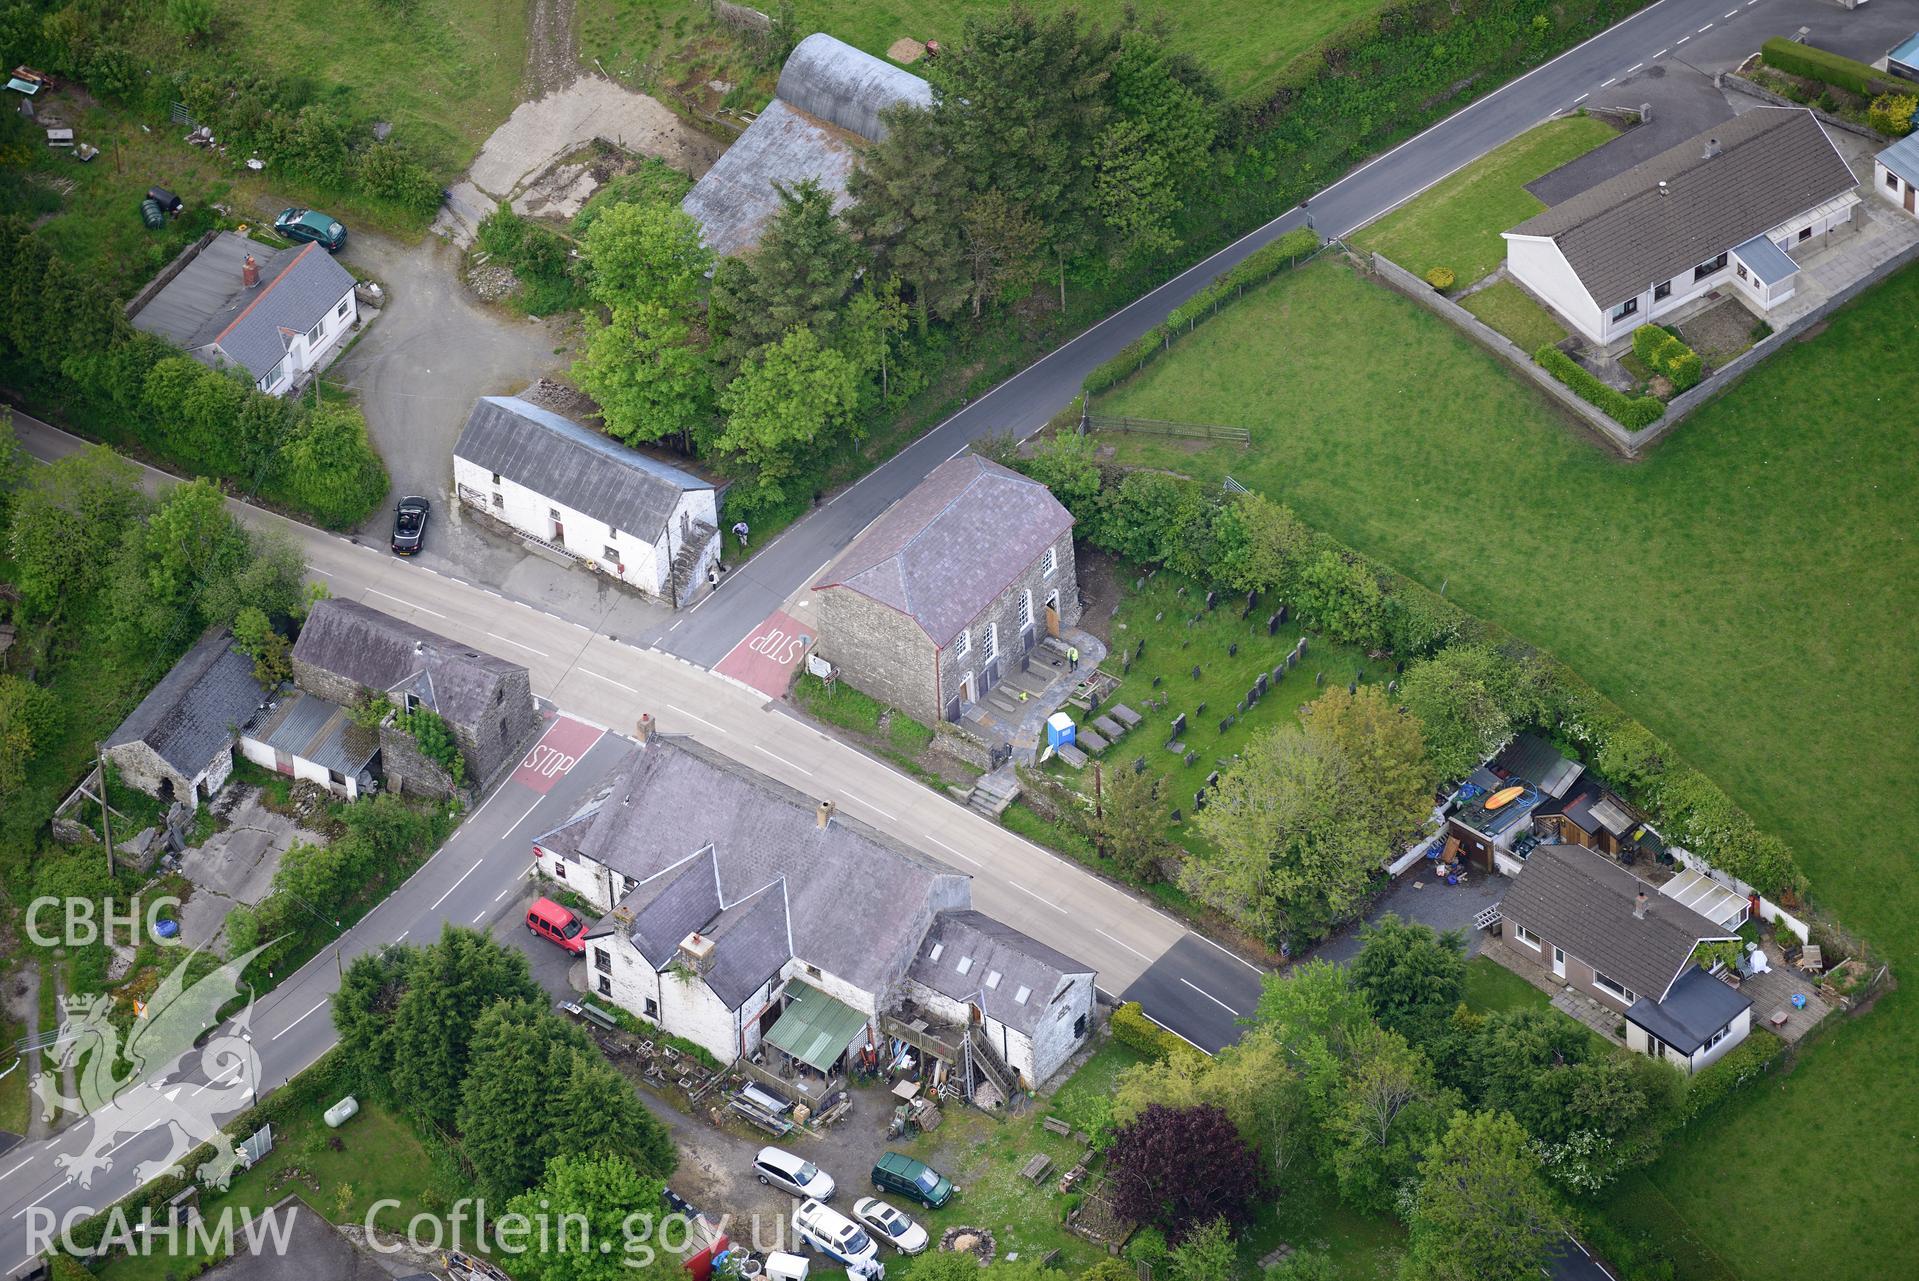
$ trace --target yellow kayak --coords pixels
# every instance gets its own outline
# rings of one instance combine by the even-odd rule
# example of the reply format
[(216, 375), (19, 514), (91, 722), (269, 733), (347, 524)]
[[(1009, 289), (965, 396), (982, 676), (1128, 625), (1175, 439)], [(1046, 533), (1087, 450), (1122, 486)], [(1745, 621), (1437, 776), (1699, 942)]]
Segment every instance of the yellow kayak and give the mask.
[(1491, 812), (1502, 808), (1519, 798), (1525, 791), (1525, 787), (1516, 785), (1501, 790), (1489, 797), (1484, 804), (1485, 811)]

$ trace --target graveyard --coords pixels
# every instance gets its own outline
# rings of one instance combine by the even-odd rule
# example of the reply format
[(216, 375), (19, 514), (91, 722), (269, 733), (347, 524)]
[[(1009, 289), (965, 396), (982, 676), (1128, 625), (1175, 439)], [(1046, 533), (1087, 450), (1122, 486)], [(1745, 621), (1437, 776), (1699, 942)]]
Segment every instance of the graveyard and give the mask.
[[(1101, 669), (1120, 680), (1097, 711), (1123, 706), (1140, 714), (1141, 722), (1077, 770), (1056, 758), (1045, 766), (1047, 773), (1090, 797), (1096, 773), (1143, 768), (1166, 778), (1166, 837), (1191, 852), (1200, 851), (1200, 840), (1185, 821), (1216, 775), (1226, 770), (1252, 738), (1296, 719), (1299, 708), (1329, 686), (1390, 680), (1395, 675), (1391, 661), (1370, 661), (1358, 650), (1330, 643), (1298, 626), (1280, 601), (1229, 593), (1209, 591), (1165, 570), (1144, 574), (1127, 566), (1119, 575), (1123, 593), (1109, 632), (1109, 655)], [(1068, 708), (1081, 723), (1090, 719), (1082, 709)]]

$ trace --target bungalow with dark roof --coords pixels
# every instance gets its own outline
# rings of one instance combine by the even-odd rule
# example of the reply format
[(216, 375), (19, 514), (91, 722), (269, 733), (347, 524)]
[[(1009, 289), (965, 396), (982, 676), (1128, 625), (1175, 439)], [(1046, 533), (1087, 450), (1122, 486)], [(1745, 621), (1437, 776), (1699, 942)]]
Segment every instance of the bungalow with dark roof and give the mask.
[[(606, 914), (587, 936), (586, 981), (592, 992), (671, 1032), (700, 1044), (723, 1061), (757, 1056), (798, 1087), (844, 1071), (849, 1056), (895, 1057), (889, 1014), (902, 994), (936, 1001), (966, 1037), (968, 1001), (980, 1009), (979, 1036), (995, 1035), (972, 1089), (991, 1081), (1003, 1101), (1019, 1076), (1035, 1085), (1058, 1066), (1086, 1036), (1092, 1001), (1092, 971), (1047, 946), (971, 911), (969, 879), (878, 830), (685, 738), (659, 734), (643, 723), (640, 739), (601, 788), (560, 826), (534, 839), (537, 869)], [(1014, 1062), (995, 1082), (993, 1058)], [(949, 1057), (945, 1071), (967, 1070)]]
[(1689, 1073), (1702, 1069), (1744, 1039), (1750, 1031), (1751, 1000), (1694, 961), (1695, 950), (1701, 943), (1737, 940), (1737, 934), (1671, 898), (1650, 892), (1653, 888), (1613, 862), (1575, 845), (1548, 845), (1537, 848), (1497, 909), (1511, 944), (1506, 950), (1519, 964), (1534, 963), (1571, 988), (1623, 1014), (1628, 1049), (1667, 1060)]
[(589, 428), (521, 397), (487, 396), (476, 403), (453, 451), (456, 492), (462, 503), (528, 537), (677, 608), (696, 600), (719, 554), (717, 491), (712, 483), (622, 445)]
[(819, 654), (836, 665), (846, 682), (926, 723), (960, 719), (963, 708), (978, 701), (1044, 637), (1076, 624), (1080, 615), (1072, 533), (1073, 517), (1043, 484), (970, 452), (944, 462), (864, 529), (814, 584)]
[(126, 307), (133, 328), (171, 340), (209, 367), (243, 369), (259, 391), (278, 395), (292, 390), (329, 359), (358, 319), (354, 277), (318, 244), (310, 243), (276, 251), (232, 232), (212, 233), (191, 245)]
[(1590, 341), (1602, 347), (1628, 340), (1632, 332), (1711, 290), (1727, 287), (1759, 316), (1794, 295), (1799, 265), (1791, 255), (1817, 249), (1835, 233), (1851, 231), (1859, 181), (1810, 110), (1761, 106), (1725, 122), (1505, 231), (1508, 273)]
[(214, 627), (205, 633), (106, 740), (105, 754), (115, 765), (125, 783), (160, 799), (196, 805), (220, 790), (232, 770), (232, 752), (239, 730), (263, 704), (267, 695), (254, 676), (254, 660), (235, 649), (228, 630)]

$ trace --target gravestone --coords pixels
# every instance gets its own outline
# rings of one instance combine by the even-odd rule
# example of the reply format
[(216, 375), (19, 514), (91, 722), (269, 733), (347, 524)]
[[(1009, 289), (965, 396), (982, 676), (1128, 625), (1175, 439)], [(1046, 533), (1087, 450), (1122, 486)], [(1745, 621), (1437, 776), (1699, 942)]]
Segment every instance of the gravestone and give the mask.
[(1278, 621), (1280, 625), (1284, 625), (1287, 621), (1289, 616), (1289, 608), (1286, 604), (1282, 603), (1279, 608), (1276, 615)]
[(1135, 579), (1135, 591), (1142, 591), (1145, 584), (1145, 578), (1142, 576)]
[(1142, 658), (1145, 646), (1145, 641), (1142, 637), (1136, 644), (1133, 655), (1134, 660), (1137, 661)]
[(1287, 664), (1282, 664), (1275, 666), (1270, 674), (1272, 683), (1276, 684), (1282, 681), (1287, 668)]
[(1249, 705), (1257, 703), (1262, 694), (1257, 685), (1256, 685), (1248, 689), (1246, 697), (1246, 701)]
[(1231, 728), (1234, 723), (1234, 718), (1230, 715), (1219, 721), (1219, 732), (1222, 736)]
[(1147, 759), (1142, 755), (1135, 758), (1133, 762), (1133, 770), (1136, 775), (1145, 772), (1147, 765)]
[(1296, 651), (1289, 653), (1286, 657), (1283, 665), (1286, 670), (1290, 670), (1297, 665), (1299, 657)]
[(1325, 679), (1325, 675), (1323, 670), (1316, 673), (1315, 680), (1315, 686), (1323, 688)]
[(1183, 757), (1183, 763), (1189, 767), (1195, 764), (1198, 759), (1198, 754), (1193, 751), (1187, 751)]
[(1404, 674), (1405, 668), (1405, 664), (1404, 660), (1401, 660), (1396, 663), (1395, 668), (1396, 674)]
[(1238, 643), (1234, 642), (1229, 645), (1228, 653), (1229, 659), (1237, 657), (1238, 649)]
[(1280, 615), (1276, 613), (1268, 617), (1266, 627), (1269, 637), (1275, 636), (1280, 624)]
[(1102, 701), (1101, 695), (1096, 692), (1089, 694), (1087, 704), (1087, 710), (1089, 714), (1097, 713)]
[(1156, 689), (1161, 686), (1163, 678), (1159, 675), (1156, 675), (1152, 678), (1151, 687)]
[(1187, 727), (1187, 717), (1184, 712), (1176, 715), (1172, 723), (1172, 737), (1176, 740), (1185, 734)]
[(1249, 710), (1249, 703), (1242, 699), (1237, 705), (1237, 713), (1244, 714)]
[(1237, 714), (1229, 714), (1226, 719), (1229, 726), (1236, 725), (1238, 718)]
[(1387, 687), (1387, 692), (1391, 695), (1396, 695), (1398, 691), (1398, 685), (1397, 680), (1389, 680)]
[(1201, 680), (1202, 675), (1202, 670), (1200, 666), (1196, 664), (1191, 670), (1191, 678), (1195, 681)]
[(1364, 668), (1356, 668), (1354, 679), (1354, 683), (1359, 683), (1365, 679)]
[(1197, 706), (1193, 714), (1196, 718), (1204, 715), (1207, 709), (1207, 703), (1202, 700)]
[(1269, 686), (1268, 676), (1262, 672), (1257, 679), (1254, 687), (1258, 696), (1262, 697), (1267, 693)]
[(1171, 812), (1171, 821), (1176, 824), (1182, 822), (1182, 813), (1180, 809), (1176, 808)]
[(1309, 651), (1307, 637), (1303, 636), (1298, 640), (1297, 651), (1303, 659)]
[(1155, 622), (1163, 621), (1164, 615), (1164, 611), (1157, 611), (1155, 615)]
[(1348, 689), (1349, 691), (1349, 695), (1356, 695), (1358, 681), (1354, 681), (1349, 683)]
[(1217, 599), (1217, 593), (1209, 590), (1205, 597), (1205, 609), (1210, 612), (1216, 607)]
[(1196, 813), (1204, 809), (1206, 802), (1206, 794), (1204, 788), (1196, 791), (1194, 795), (1193, 808)]
[(1129, 674), (1132, 663), (1130, 656), (1122, 655), (1121, 661), (1122, 663), (1122, 676)]
[(1245, 607), (1246, 613), (1241, 616), (1244, 617), (1258, 604), (1258, 589), (1248, 590)]
[(1215, 770), (1208, 775), (1206, 782), (1207, 787), (1212, 788), (1216, 788), (1219, 783), (1220, 775), (1219, 771)]

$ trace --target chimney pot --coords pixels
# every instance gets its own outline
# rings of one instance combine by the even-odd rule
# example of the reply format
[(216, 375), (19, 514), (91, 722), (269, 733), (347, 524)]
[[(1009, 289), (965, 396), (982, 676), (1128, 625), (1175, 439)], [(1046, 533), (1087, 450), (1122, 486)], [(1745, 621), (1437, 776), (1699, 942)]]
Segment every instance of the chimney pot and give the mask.
[(1645, 919), (1648, 906), (1648, 896), (1642, 888), (1635, 897), (1634, 914), (1635, 919)]
[(655, 728), (655, 722), (650, 713), (642, 713), (639, 719), (637, 727), (637, 735), (641, 743), (648, 743), (652, 740)]
[(1721, 148), (1717, 138), (1708, 138), (1703, 151), (1703, 159), (1713, 159), (1721, 154)]
[(243, 287), (250, 289), (256, 287), (259, 283), (260, 276), (259, 267), (253, 255), (249, 253), (244, 258), (242, 269)]
[(821, 829), (827, 828), (836, 807), (834, 802), (830, 800), (824, 800), (819, 803), (816, 813), (816, 825)]

